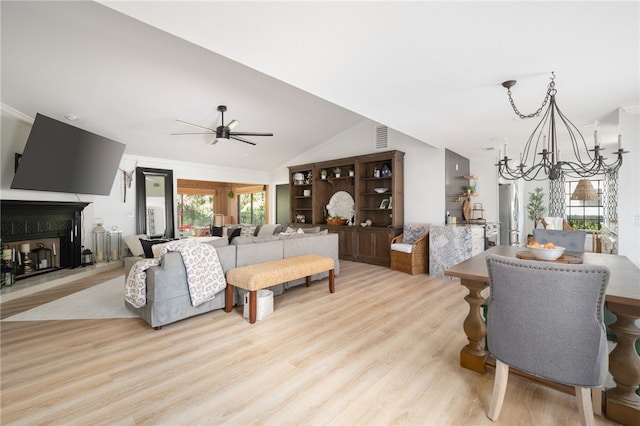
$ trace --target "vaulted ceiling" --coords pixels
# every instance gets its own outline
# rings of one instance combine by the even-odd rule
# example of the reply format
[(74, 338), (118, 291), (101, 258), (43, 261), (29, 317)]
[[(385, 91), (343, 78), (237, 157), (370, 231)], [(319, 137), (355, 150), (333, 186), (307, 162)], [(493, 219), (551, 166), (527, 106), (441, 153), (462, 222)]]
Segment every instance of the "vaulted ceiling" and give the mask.
[[(516, 150), (536, 124), (515, 118), (501, 82), (510, 79), (519, 80), (513, 91), (518, 108), (527, 114), (536, 110), (543, 100), (551, 71), (555, 71), (558, 105), (587, 136), (595, 119), (600, 122), (604, 143), (615, 140), (616, 109), (640, 106), (640, 10), (638, 2), (243, 2), (194, 2), (182, 1), (140, 2), (2, 2), (2, 103), (32, 117), (38, 112), (64, 121), (67, 114), (78, 115), (75, 125), (127, 144), (126, 154), (271, 170), (365, 120), (381, 123), (431, 145), (450, 148), (469, 156), (485, 148), (499, 146), (506, 137)], [(229, 106), (225, 119), (239, 119), (238, 132), (274, 132), (274, 137), (253, 137), (256, 147), (236, 141), (208, 145), (211, 136), (171, 136), (198, 129), (175, 122), (175, 118), (215, 128), (220, 103)]]

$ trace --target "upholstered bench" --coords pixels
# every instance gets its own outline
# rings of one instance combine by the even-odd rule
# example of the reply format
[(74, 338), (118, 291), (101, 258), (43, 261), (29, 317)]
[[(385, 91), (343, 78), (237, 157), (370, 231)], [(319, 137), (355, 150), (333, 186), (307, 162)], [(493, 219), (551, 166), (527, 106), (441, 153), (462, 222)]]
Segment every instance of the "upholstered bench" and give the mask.
[(229, 270), (226, 274), (227, 281), (225, 311), (231, 312), (233, 305), (233, 286), (249, 291), (249, 321), (252, 325), (256, 320), (257, 290), (305, 277), (307, 288), (310, 284), (312, 275), (329, 271), (329, 292), (334, 294), (334, 263), (333, 258), (315, 255), (303, 255), (261, 263), (244, 266)]

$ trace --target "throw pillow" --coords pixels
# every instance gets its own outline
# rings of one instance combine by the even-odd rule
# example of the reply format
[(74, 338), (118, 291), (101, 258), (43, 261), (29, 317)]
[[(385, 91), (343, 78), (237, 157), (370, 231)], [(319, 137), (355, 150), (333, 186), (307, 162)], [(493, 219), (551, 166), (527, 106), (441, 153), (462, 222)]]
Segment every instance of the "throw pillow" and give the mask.
[(128, 236), (124, 238), (124, 242), (133, 256), (143, 256), (145, 255), (143, 247), (139, 239), (146, 239), (146, 235), (142, 234), (143, 235), (134, 235)]
[(255, 232), (256, 226), (243, 226), (239, 229), (241, 229), (241, 234), (239, 235), (246, 236), (253, 236)]
[(231, 234), (229, 234), (228, 238), (229, 244), (231, 244), (234, 238), (240, 236), (241, 234), (242, 228), (240, 228), (238, 227), (233, 230)]
[(264, 224), (266, 225), (261, 225), (257, 228), (256, 229), (256, 235), (259, 236), (269, 236), (274, 235), (274, 231), (275, 231), (278, 225), (274, 224)]
[(145, 239), (141, 239), (139, 240), (142, 246), (145, 259), (146, 258), (153, 258), (154, 256), (152, 248), (154, 245), (168, 242), (168, 240), (160, 239), (149, 240)]
[(403, 239), (402, 243), (407, 244), (412, 244), (414, 243), (427, 232), (427, 226), (424, 224), (406, 224), (403, 229)]
[(320, 232), (320, 227), (318, 226), (316, 227), (308, 227), (300, 228), (298, 229), (302, 229), (304, 233), (310, 234), (314, 234)]
[(219, 226), (216, 226), (212, 225), (211, 228), (211, 234), (212, 236), (221, 237), (223, 236), (223, 227)]

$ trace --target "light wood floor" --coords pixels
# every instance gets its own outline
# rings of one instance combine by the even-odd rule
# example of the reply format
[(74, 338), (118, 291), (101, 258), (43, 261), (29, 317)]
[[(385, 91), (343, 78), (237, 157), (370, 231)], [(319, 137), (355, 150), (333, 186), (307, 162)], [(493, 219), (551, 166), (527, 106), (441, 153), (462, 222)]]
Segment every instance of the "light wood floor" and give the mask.
[[(466, 341), (461, 325), (469, 310), (463, 299), (467, 291), (456, 281), (403, 274), (386, 268), (341, 261), (341, 274), (337, 277), (335, 294), (329, 294), (326, 279), (307, 288), (301, 285), (275, 298), (275, 312), (252, 326), (243, 318), (240, 306), (228, 314), (219, 310), (154, 330), (140, 319), (75, 320), (1, 323), (1, 425), (50, 424), (79, 425), (108, 424), (129, 425), (258, 424), (277, 425), (300, 424), (371, 425), (375, 424), (446, 425), (487, 425), (491, 424), (579, 425), (577, 406), (572, 396), (511, 376), (500, 421), (493, 424), (486, 417), (493, 384), (493, 371), (482, 376), (459, 367), (459, 351)], [(64, 286), (73, 290), (53, 289), (1, 305), (4, 317), (111, 277), (111, 272)], [(596, 425), (613, 424), (605, 419), (596, 417)]]

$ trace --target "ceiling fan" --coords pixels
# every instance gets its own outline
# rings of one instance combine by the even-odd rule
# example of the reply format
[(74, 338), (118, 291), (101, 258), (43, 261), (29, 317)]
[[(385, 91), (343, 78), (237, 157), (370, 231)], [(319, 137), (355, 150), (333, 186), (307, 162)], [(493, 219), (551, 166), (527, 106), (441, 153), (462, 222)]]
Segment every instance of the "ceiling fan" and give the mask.
[(202, 126), (177, 119), (175, 121), (203, 129), (208, 130), (208, 132), (182, 133), (172, 133), (172, 135), (186, 135), (209, 134), (215, 135), (215, 137), (211, 143), (213, 145), (217, 143), (221, 140), (225, 140), (234, 139), (255, 146), (256, 143), (242, 137), (243, 136), (273, 136), (273, 133), (245, 132), (234, 132), (230, 131), (239, 123), (237, 120), (232, 120), (226, 126), (224, 120), (224, 113), (227, 109), (225, 105), (221, 105), (216, 108), (221, 114), (221, 125), (213, 129)]

